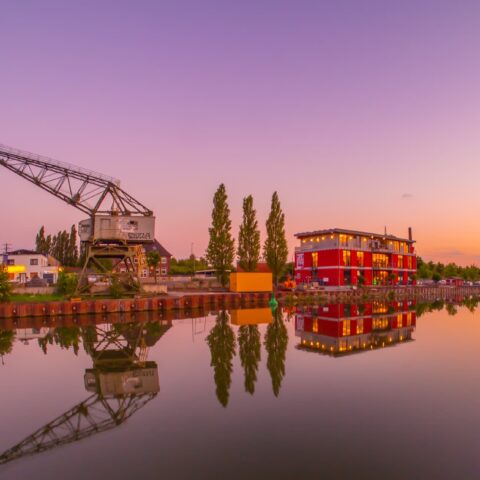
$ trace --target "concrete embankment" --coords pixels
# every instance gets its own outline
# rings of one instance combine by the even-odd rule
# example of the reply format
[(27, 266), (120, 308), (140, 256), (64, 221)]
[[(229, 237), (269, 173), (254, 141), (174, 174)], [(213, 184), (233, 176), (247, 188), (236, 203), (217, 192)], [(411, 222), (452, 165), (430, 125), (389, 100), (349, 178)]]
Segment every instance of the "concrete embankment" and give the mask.
[[(8, 303), (0, 304), (0, 318), (13, 319), (31, 317), (50, 317), (125, 313), (181, 311), (197, 309), (210, 310), (242, 308), (268, 305), (271, 293), (224, 293), (203, 293), (128, 299), (88, 299), (77, 301), (69, 301), (34, 303)], [(293, 303), (306, 301), (328, 303), (359, 303), (374, 300), (415, 299), (421, 301), (430, 301), (440, 299), (451, 301), (459, 301), (463, 298), (473, 295), (480, 295), (480, 287), (473, 286), (452, 287), (448, 286), (430, 287), (413, 287), (390, 288), (386, 287), (342, 290), (331, 290), (291, 292), (277, 292), (276, 296), (280, 303)]]

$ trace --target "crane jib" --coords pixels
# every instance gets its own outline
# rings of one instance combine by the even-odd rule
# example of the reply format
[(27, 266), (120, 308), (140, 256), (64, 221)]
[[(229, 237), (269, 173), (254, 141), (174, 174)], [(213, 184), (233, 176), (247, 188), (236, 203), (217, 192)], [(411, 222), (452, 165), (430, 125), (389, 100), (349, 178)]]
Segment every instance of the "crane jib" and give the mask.
[(118, 180), (93, 171), (27, 152), (0, 145), (0, 164), (6, 168), (69, 204), (89, 215), (152, 216), (153, 212), (121, 188)]

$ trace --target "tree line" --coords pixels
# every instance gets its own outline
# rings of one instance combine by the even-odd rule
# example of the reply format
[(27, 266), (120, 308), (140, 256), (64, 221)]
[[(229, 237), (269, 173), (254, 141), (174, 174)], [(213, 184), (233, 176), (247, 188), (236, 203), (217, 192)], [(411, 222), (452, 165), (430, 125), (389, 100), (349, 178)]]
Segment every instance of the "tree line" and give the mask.
[[(238, 236), (238, 246), (235, 251), (235, 242), (231, 232), (232, 227), (230, 217), (230, 212), (225, 185), (221, 184), (216, 191), (213, 199), (212, 222), (209, 231), (209, 242), (206, 253), (206, 259), (216, 271), (218, 280), (224, 287), (228, 282), (228, 272), (232, 270), (234, 261), (236, 255), (240, 266), (244, 271), (251, 272), (255, 271), (260, 261), (262, 252), (260, 234), (256, 213), (253, 204), (253, 197), (249, 195), (243, 199), (243, 217)], [(274, 282), (276, 285), (287, 268), (288, 248), (285, 231), (285, 217), (279, 200), (278, 193), (274, 192), (272, 196), (270, 212), (266, 222), (267, 237), (263, 245), (263, 257), (271, 270)]]
[(439, 262), (434, 263), (433, 261), (425, 262), (419, 255), (417, 258), (417, 279), (430, 279), (436, 282), (446, 278), (459, 277), (467, 281), (480, 281), (480, 268), (474, 265), (463, 267), (453, 263), (454, 262), (446, 264)]
[(38, 253), (51, 256), (58, 260), (63, 266), (78, 266), (80, 259), (79, 250), (77, 244), (77, 230), (75, 225), (72, 225), (69, 233), (66, 230), (60, 231), (55, 235), (45, 235), (45, 228), (42, 226), (36, 236), (35, 243), (35, 248)]

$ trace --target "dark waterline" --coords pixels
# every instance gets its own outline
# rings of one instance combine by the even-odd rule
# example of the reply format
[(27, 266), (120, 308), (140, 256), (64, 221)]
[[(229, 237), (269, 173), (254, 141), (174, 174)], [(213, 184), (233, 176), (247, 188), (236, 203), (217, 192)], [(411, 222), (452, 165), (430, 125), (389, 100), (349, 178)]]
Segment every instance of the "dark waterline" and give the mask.
[(206, 478), (477, 478), (480, 468), (477, 451), (480, 443), (480, 420), (477, 413), (480, 396), (480, 328), (474, 299), (462, 306), (450, 304), (417, 305), (413, 302), (299, 307), (273, 313), (268, 309), (219, 312), (193, 319), (142, 323), (126, 322), (97, 325), (0, 331), (2, 434), (0, 438), (0, 478), (75, 478)]

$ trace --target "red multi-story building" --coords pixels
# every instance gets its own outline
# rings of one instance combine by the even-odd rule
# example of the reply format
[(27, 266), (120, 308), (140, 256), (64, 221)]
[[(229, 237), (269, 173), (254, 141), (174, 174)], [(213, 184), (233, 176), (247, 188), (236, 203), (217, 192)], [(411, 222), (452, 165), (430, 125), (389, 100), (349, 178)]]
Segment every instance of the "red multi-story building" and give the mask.
[(295, 234), (300, 241), (300, 246), (295, 249), (295, 279), (298, 284), (316, 282), (321, 285), (332, 286), (361, 285), (406, 285), (415, 283), (416, 269), (416, 258), (411, 228), (407, 239), (385, 234), (379, 234), (343, 229), (335, 228)]
[(402, 302), (376, 302), (360, 305), (332, 304), (298, 310), (295, 316), (295, 333), (299, 340), (299, 348), (335, 355), (385, 347), (412, 340), (412, 336), (416, 323), (416, 314), (414, 302), (410, 301)]

